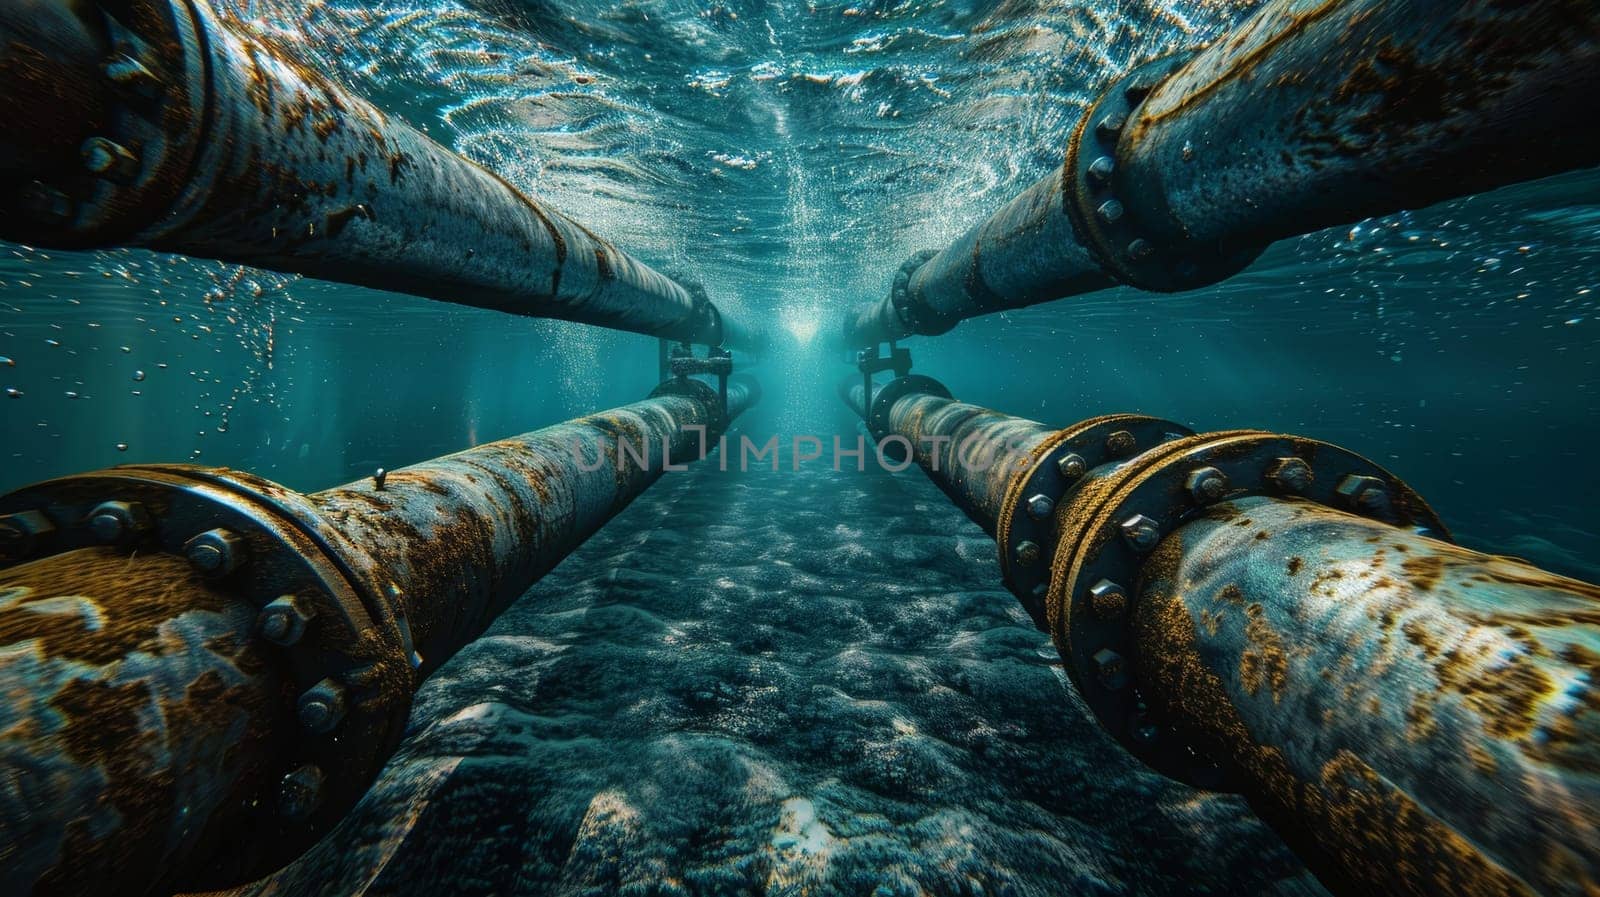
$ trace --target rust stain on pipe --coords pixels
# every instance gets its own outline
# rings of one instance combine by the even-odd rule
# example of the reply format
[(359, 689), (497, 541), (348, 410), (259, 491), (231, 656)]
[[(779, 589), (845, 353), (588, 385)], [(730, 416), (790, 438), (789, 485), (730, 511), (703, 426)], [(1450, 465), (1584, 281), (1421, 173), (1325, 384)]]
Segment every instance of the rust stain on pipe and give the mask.
[(208, 848), (207, 821), (233, 815), (266, 785), (262, 758), (274, 751), (282, 694), (282, 682), (253, 638), (254, 609), (203, 582), (183, 559), (161, 554), (133, 559), (112, 548), (87, 548), (0, 571), (0, 682), (5, 700), (0, 716), (0, 760), (9, 774), (0, 801), (0, 843), (7, 845), (5, 869), (0, 875), (8, 893), (75, 894), (122, 892), (128, 879), (174, 883), (188, 877), (161, 859)]
[(1588, 894), (1600, 880), (1600, 781), (1594, 739), (1600, 728), (1600, 681), (1596, 680), (1600, 626), (1595, 586), (1559, 577), (1512, 559), (1484, 555), (1310, 503), (1256, 497), (1220, 507), (1169, 537), (1145, 566), (1135, 619), (1137, 680), (1163, 718), (1227, 768), (1249, 798), (1328, 882), (1357, 889), (1412, 894)]
[[(308, 496), (242, 472), (184, 465), (134, 465), (37, 484), (0, 498), (0, 547), (16, 565), (0, 567), (0, 772), (11, 784), (0, 790), (1, 893), (143, 894), (154, 888), (204, 890), (240, 884), (283, 864), (323, 834), (354, 804), (398, 742), (412, 695), (422, 679), (483, 630), (529, 586), (675, 464), (695, 460), (760, 393), (752, 380), (730, 381), (726, 414), (714, 388), (677, 385), (648, 400), (492, 443)], [(193, 540), (219, 533), (238, 565), (206, 579), (185, 556)]]
[[(985, 479), (945, 469), (946, 453), (922, 452), (914, 459), (959, 505), (1000, 539), (1007, 583), (1053, 637), (1080, 695), (1116, 738), (1154, 767), (1192, 783), (1241, 792), (1335, 893), (1588, 896), (1600, 886), (1600, 587), (1556, 576), (1517, 559), (1485, 555), (1440, 540), (1448, 535), (1422, 497), (1366, 459), (1314, 440), (1248, 430), (1184, 436), (1166, 422), (1121, 415), (1087, 421), (1032, 442), (1001, 492), (997, 528)], [(999, 434), (1041, 426), (934, 395), (926, 388), (892, 394), (891, 431), (909, 437), (967, 432)], [(1040, 541), (1036, 555), (1053, 559), (1043, 609), (1005, 557), (1017, 525)], [(1093, 454), (1081, 434), (1127, 427), (1097, 460), (1062, 454), (1065, 445)], [(1049, 458), (1075, 462), (1066, 484), (1038, 477)], [(1058, 483), (1030, 517), (1021, 508), (1033, 484)], [(1042, 528), (1031, 518), (1053, 508), (1053, 525)]]
[[(0, 37), (62, 60), (44, 72), (0, 63), (0, 90), (36, 128), (15, 130), (11, 145), (0, 139), (0, 157), (19, 162), (0, 175), (7, 228), (30, 243), (71, 248), (133, 245), (231, 261), (516, 314), (569, 320), (675, 339), (759, 350), (764, 334), (733, 325), (708, 299), (636, 260), (576, 222), (355, 95), (245, 23), (214, 11), (205, 0), (134, 0), (115, 9), (36, 0), (0, 13)], [(82, 141), (91, 137), (112, 143), (135, 161), (126, 177), (98, 176), (79, 162)], [(147, 97), (133, 97), (105, 73), (104, 61), (120, 59), (115, 37), (130, 34), (127, 64), (141, 65), (153, 82)], [(64, 91), (93, 100), (68, 104), (48, 102)], [(39, 90), (45, 76), (68, 87)]]

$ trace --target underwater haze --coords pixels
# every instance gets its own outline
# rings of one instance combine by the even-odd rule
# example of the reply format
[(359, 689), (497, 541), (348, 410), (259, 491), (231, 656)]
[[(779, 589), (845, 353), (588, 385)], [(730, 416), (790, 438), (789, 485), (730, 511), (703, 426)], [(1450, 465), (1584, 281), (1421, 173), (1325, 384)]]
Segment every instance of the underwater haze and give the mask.
[[(1104, 734), (1065, 679), (1055, 649), (1001, 584), (992, 541), (918, 471), (834, 470), (826, 457), (795, 470), (699, 466), (663, 477), (420, 689), (405, 743), (355, 812), (306, 856), (240, 894), (1322, 894), (1322, 888), (1240, 799), (1194, 791), (1148, 771)], [(774, 330), (774, 349), (755, 366), (766, 396), (736, 427), (756, 439), (858, 434), (834, 387), (849, 371), (834, 338), (846, 310), (882, 297), (907, 256), (946, 244), (1061, 162), (1066, 133), (1098, 89), (1133, 65), (1219, 35), (1254, 10), (1255, 2), (623, 3), (231, 0), (217, 4), (433, 137), (552, 204), (659, 270), (703, 285), (717, 304)], [(1465, 545), (1600, 581), (1600, 467), (1592, 459), (1600, 428), (1600, 171), (1583, 171), (1283, 241), (1224, 284), (1172, 296), (1113, 290), (965, 322), (944, 337), (909, 340), (918, 371), (938, 377), (961, 399), (1058, 426), (1105, 413), (1138, 411), (1208, 430), (1251, 428), (1308, 435), (1374, 458), (1424, 495)], [(0, 243), (0, 490), (120, 463), (190, 461), (252, 471), (298, 490), (320, 489), (644, 397), (656, 383), (656, 340), (142, 251), (73, 253)]]

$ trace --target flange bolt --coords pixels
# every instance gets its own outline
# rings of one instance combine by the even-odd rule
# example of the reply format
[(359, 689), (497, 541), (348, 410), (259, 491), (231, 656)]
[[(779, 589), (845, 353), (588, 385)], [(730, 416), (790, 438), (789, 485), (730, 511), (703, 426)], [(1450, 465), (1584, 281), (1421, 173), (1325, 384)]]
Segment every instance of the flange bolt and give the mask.
[(1103, 648), (1095, 653), (1092, 658), (1096, 675), (1101, 685), (1109, 690), (1116, 691), (1126, 686), (1126, 671), (1122, 656), (1117, 652), (1108, 648)]
[(129, 89), (145, 97), (154, 97), (162, 87), (160, 79), (142, 62), (130, 55), (124, 55), (106, 63), (104, 67), (104, 72), (108, 79), (120, 87)]
[(137, 178), (140, 165), (138, 157), (126, 147), (107, 138), (96, 136), (88, 139), (81, 145), (80, 152), (83, 163), (88, 172), (120, 184), (129, 184)]
[(1390, 497), (1388, 487), (1382, 479), (1376, 477), (1352, 474), (1343, 478), (1336, 488), (1336, 492), (1349, 508), (1365, 514), (1385, 514), (1390, 508)]
[(1314, 483), (1314, 472), (1306, 461), (1297, 457), (1277, 458), (1268, 469), (1267, 478), (1275, 488), (1285, 493), (1300, 494), (1309, 490)]
[(302, 726), (313, 733), (324, 734), (333, 730), (342, 720), (346, 710), (345, 691), (342, 685), (330, 678), (325, 678), (301, 695), (298, 701), (297, 714)]
[(1030, 566), (1039, 562), (1042, 554), (1042, 549), (1038, 544), (1030, 540), (1025, 540), (1018, 544), (1015, 553), (1017, 562), (1025, 566)]
[(1110, 621), (1122, 618), (1127, 607), (1127, 596), (1122, 586), (1107, 579), (1101, 579), (1092, 586), (1089, 591), (1091, 608), (1097, 618)]
[(1054, 501), (1047, 495), (1040, 493), (1030, 497), (1027, 502), (1027, 511), (1030, 517), (1036, 520), (1042, 520), (1049, 516), (1053, 510), (1055, 505)]
[(28, 556), (36, 549), (40, 540), (54, 531), (55, 527), (52, 521), (40, 511), (30, 510), (0, 516), (0, 561), (16, 561)]
[(248, 548), (243, 538), (230, 530), (223, 528), (216, 528), (202, 533), (188, 540), (184, 547), (184, 552), (191, 565), (204, 576), (215, 578), (224, 576), (239, 568), (247, 558)]
[(1133, 434), (1127, 430), (1118, 430), (1108, 435), (1105, 444), (1106, 450), (1112, 458), (1120, 459), (1132, 454), (1136, 446), (1136, 440)]
[(314, 613), (310, 605), (293, 595), (286, 594), (279, 596), (270, 602), (260, 611), (257, 621), (258, 632), (268, 641), (281, 646), (289, 646), (297, 643), (303, 636)]
[(1193, 500), (1200, 504), (1209, 504), (1217, 501), (1225, 495), (1228, 489), (1228, 478), (1223, 472), (1213, 467), (1202, 467), (1192, 472), (1187, 479), (1186, 487)]
[(1057, 460), (1057, 469), (1061, 476), (1070, 481), (1076, 480), (1084, 475), (1088, 469), (1087, 461), (1082, 456), (1075, 453), (1068, 453)]
[(120, 544), (131, 540), (149, 529), (152, 521), (140, 502), (107, 501), (97, 506), (89, 513), (89, 525), (95, 537), (101, 542), (107, 544)]
[(1122, 521), (1120, 528), (1127, 544), (1136, 552), (1145, 553), (1153, 549), (1160, 540), (1160, 530), (1156, 521), (1142, 514), (1136, 514)]

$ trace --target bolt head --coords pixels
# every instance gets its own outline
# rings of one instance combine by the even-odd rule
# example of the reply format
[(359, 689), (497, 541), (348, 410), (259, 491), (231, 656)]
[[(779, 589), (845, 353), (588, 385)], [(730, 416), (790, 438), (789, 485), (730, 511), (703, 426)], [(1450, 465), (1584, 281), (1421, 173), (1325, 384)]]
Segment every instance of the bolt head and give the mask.
[(85, 168), (91, 173), (123, 184), (130, 183), (137, 178), (139, 167), (139, 159), (130, 149), (107, 138), (96, 136), (86, 140), (80, 147), (80, 155)]
[(1269, 466), (1267, 477), (1272, 486), (1282, 492), (1294, 494), (1302, 494), (1310, 489), (1314, 481), (1314, 472), (1306, 461), (1297, 457), (1278, 458)]
[(1125, 211), (1122, 203), (1115, 199), (1108, 199), (1096, 209), (1097, 215), (1106, 223), (1113, 224), (1122, 219)]
[(1102, 579), (1089, 588), (1090, 606), (1096, 617), (1105, 620), (1120, 620), (1127, 609), (1127, 595), (1122, 586), (1107, 579)]
[(142, 504), (135, 502), (109, 501), (96, 506), (89, 514), (89, 522), (91, 530), (97, 539), (104, 544), (115, 544), (130, 541), (150, 528), (150, 519)]
[(280, 783), (279, 794), (279, 808), (283, 815), (292, 819), (303, 819), (310, 816), (321, 803), (324, 775), (316, 765), (305, 764), (286, 774)]
[(1027, 501), (1027, 511), (1029, 516), (1037, 520), (1041, 520), (1049, 516), (1054, 509), (1055, 503), (1050, 496), (1041, 493), (1031, 496)]
[(1186, 487), (1192, 499), (1199, 504), (1209, 504), (1219, 500), (1228, 492), (1228, 478), (1223, 472), (1213, 467), (1203, 467), (1191, 472), (1187, 480)]
[(1102, 155), (1093, 160), (1088, 167), (1088, 175), (1098, 183), (1105, 183), (1109, 181), (1115, 169), (1114, 160), (1109, 156)]
[(1342, 479), (1336, 487), (1336, 492), (1347, 507), (1362, 513), (1371, 514), (1386, 513), (1390, 506), (1390, 497), (1387, 484), (1381, 478), (1359, 475), (1348, 475)]
[(330, 678), (325, 678), (301, 695), (297, 704), (297, 716), (302, 726), (313, 733), (324, 734), (333, 730), (342, 720), (346, 712), (345, 689), (341, 684)]
[(1095, 653), (1092, 658), (1096, 675), (1102, 686), (1113, 691), (1119, 690), (1126, 686), (1127, 682), (1125, 665), (1122, 656), (1117, 652), (1108, 648), (1103, 648)]
[(1160, 529), (1156, 521), (1149, 517), (1141, 514), (1136, 514), (1121, 522), (1120, 528), (1127, 545), (1137, 552), (1144, 553), (1153, 549), (1160, 540)]
[(313, 615), (313, 611), (307, 603), (293, 595), (281, 595), (263, 607), (257, 618), (257, 629), (267, 641), (283, 646), (289, 646), (297, 643), (302, 638)]
[(1015, 556), (1018, 563), (1025, 566), (1037, 564), (1042, 556), (1042, 549), (1038, 544), (1030, 540), (1026, 540), (1018, 544), (1015, 552)]
[(1110, 112), (1096, 124), (1096, 132), (1101, 138), (1109, 139), (1117, 137), (1126, 125), (1126, 114), (1121, 112)]
[(105, 64), (104, 72), (108, 79), (120, 87), (131, 90), (145, 97), (153, 97), (158, 93), (161, 86), (161, 80), (138, 59), (130, 55), (123, 55)]
[(39, 510), (29, 510), (0, 516), (0, 561), (13, 561), (29, 556), (37, 547), (40, 540), (56, 530), (53, 522)]
[(1057, 460), (1057, 469), (1061, 476), (1070, 481), (1076, 480), (1084, 475), (1088, 469), (1087, 461), (1082, 456), (1075, 453), (1068, 453)]
[(226, 575), (239, 568), (247, 557), (248, 548), (242, 537), (225, 528), (216, 528), (193, 537), (184, 546), (185, 556), (196, 570), (208, 577), (218, 577)]
[(1136, 440), (1132, 433), (1126, 430), (1120, 430), (1109, 434), (1106, 440), (1106, 450), (1111, 457), (1119, 459), (1132, 454), (1136, 446)]

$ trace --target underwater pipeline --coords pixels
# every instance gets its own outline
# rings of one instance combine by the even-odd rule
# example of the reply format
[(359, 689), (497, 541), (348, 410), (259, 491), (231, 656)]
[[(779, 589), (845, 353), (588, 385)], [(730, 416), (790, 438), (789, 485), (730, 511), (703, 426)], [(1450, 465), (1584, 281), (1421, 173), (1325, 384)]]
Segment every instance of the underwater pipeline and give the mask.
[(941, 251), (916, 254), (901, 267), (887, 296), (849, 314), (842, 329), (847, 345), (863, 346), (916, 334), (941, 334), (968, 318), (1122, 285), (1163, 293), (1198, 288), (1237, 274), (1274, 240), (1600, 163), (1600, 144), (1573, 135), (1571, 109), (1588, 107), (1600, 86), (1600, 4), (1571, 0), (1507, 3), (1500, 0), (1274, 0), (1210, 47), (1138, 66), (1103, 91), (1066, 137), (1064, 163)]
[(1592, 684), (1600, 674), (1600, 587), (1554, 575), (1516, 559), (1459, 548), (1425, 501), (1393, 474), (1339, 447), (1300, 437), (1244, 430), (1196, 434), (1174, 422), (1130, 414), (1097, 417), (1060, 429), (956, 401), (935, 379), (911, 374), (871, 388), (859, 381), (841, 390), (885, 452), (905, 454), (996, 540), (1003, 580), (1056, 645), (1075, 688), (1109, 733), (1152, 768), (1198, 787), (1241, 793), (1333, 891), (1354, 894), (1586, 894), (1600, 883), (1600, 710)]
[(11, 894), (145, 894), (157, 889), (210, 890), (246, 883), (286, 863), (328, 831), (360, 798), (400, 741), (416, 687), (540, 578), (669, 469), (699, 457), (760, 394), (755, 381), (737, 376), (726, 385), (726, 407), (713, 386), (684, 376), (666, 381), (646, 400), (306, 496), (241, 471), (186, 465), (131, 465), (35, 484), (0, 498), (0, 636), (0, 843), (7, 845), (0, 892)]
[(697, 287), (687, 287), (636, 260), (587, 229), (370, 104), (199, 0), (105, 0), (99, 3), (17, 0), (0, 6), (0, 93), (11, 115), (0, 148), (0, 237), (59, 248), (141, 247), (233, 262), (522, 315), (562, 319), (696, 343), (759, 351), (765, 336), (732, 320)]

